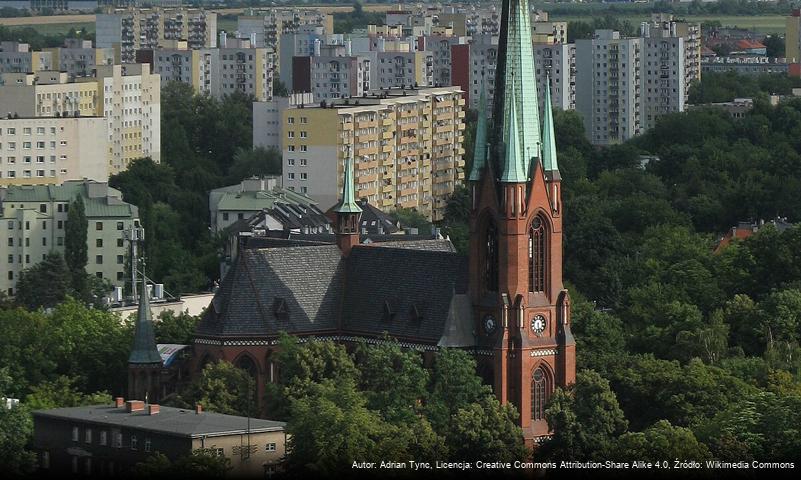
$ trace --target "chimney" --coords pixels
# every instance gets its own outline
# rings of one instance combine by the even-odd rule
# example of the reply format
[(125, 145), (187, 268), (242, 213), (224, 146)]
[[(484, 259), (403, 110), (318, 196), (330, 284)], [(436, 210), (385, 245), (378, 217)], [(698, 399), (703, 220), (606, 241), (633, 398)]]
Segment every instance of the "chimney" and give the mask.
[(121, 408), (125, 406), (125, 401), (123, 397), (116, 397), (115, 400), (115, 407), (117, 408)]
[(157, 404), (149, 404), (148, 407), (147, 411), (148, 415), (154, 415), (158, 414), (160, 410), (160, 406)]
[(130, 413), (138, 411), (142, 411), (145, 409), (145, 405), (143, 401), (139, 400), (129, 400), (126, 402), (126, 412)]
[(201, 414), (203, 410), (203, 409), (201, 404), (196, 404), (195, 413), (197, 414)]

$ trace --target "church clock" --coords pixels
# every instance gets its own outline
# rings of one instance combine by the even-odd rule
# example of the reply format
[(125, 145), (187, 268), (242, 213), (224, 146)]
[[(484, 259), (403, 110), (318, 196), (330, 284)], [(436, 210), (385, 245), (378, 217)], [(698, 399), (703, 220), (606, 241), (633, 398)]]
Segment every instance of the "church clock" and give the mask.
[(487, 314), (484, 318), (482, 324), (483, 322), (483, 328), (486, 334), (491, 335), (496, 331), (497, 325), (495, 318), (491, 314)]
[(531, 323), (531, 328), (535, 334), (540, 335), (542, 334), (546, 327), (546, 318), (542, 315), (537, 315), (532, 318)]

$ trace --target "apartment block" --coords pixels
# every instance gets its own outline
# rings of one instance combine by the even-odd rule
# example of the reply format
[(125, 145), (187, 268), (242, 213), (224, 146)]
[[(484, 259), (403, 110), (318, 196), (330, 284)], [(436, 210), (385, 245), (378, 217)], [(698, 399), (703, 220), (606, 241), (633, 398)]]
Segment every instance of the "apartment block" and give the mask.
[(149, 65), (145, 64), (96, 66), (94, 77), (82, 78), (70, 82), (66, 72), (40, 72), (36, 74), (2, 74), (4, 86), (0, 90), (0, 112), (25, 117), (93, 117), (97, 116), (106, 118), (107, 159), (110, 175), (124, 170), (133, 159), (150, 156), (156, 162), (160, 162), (160, 78), (158, 74), (151, 74)]
[(462, 91), (454, 87), (384, 90), (378, 95), (335, 101), (322, 105), (288, 107), (283, 113), (283, 184), (287, 188), (309, 196), (318, 202), (323, 211), (335, 204), (342, 189), (345, 157), (353, 155), (357, 198), (367, 198), (370, 203), (385, 211), (399, 207), (416, 209), (434, 221), (442, 219), (448, 196), (463, 179), (464, 100)]
[(640, 133), (643, 127), (641, 115), (643, 98), (642, 92), (641, 63), (643, 59), (643, 43), (641, 38), (621, 38), (618, 32), (610, 30), (597, 30), (593, 39), (576, 40), (576, 108), (583, 118), (586, 133), (592, 143), (602, 145), (622, 142)]
[(57, 67), (56, 70), (67, 73), (70, 78), (85, 77), (90, 77), (94, 75), (97, 66), (104, 65), (112, 65), (120, 62), (115, 62), (115, 52), (113, 48), (94, 48), (90, 40), (69, 39), (65, 39), (65, 44), (61, 47), (45, 50), (52, 53), (54, 63)]
[(412, 88), (434, 85), (433, 55), (429, 52), (423, 51), (409, 51), (392, 50), (377, 52), (377, 63), (373, 73), (374, 83), (374, 88), (382, 89), (399, 88), (403, 87)]
[(323, 46), (316, 51), (320, 54), (309, 58), (309, 87), (315, 101), (362, 96), (371, 90), (372, 67), (375, 63), (376, 55), (353, 55), (350, 42), (346, 42), (346, 45), (331, 45)]
[(64, 252), (64, 237), (69, 205), (79, 194), (83, 198), (88, 225), (87, 238), (88, 260), (86, 271), (119, 286), (124, 284), (124, 267), (127, 250), (123, 235), (124, 231), (139, 223), (137, 207), (122, 201), (120, 192), (103, 183), (87, 180), (65, 182), (61, 185), (11, 186), (0, 188), (0, 269), (0, 289), (12, 297), (21, 272), (41, 261), (50, 251)]
[(216, 47), (217, 31), (217, 17), (215, 13), (199, 9), (175, 8), (156, 8), (142, 9), (131, 8), (116, 10), (110, 13), (96, 15), (96, 45), (100, 48), (114, 48), (119, 51), (119, 58), (122, 63), (133, 63), (135, 59), (135, 52), (139, 49), (174, 48), (178, 42), (185, 41), (190, 49)]
[(314, 99), (312, 93), (293, 93), (286, 97), (273, 97), (269, 101), (253, 103), (253, 148), (274, 148), (280, 151), (283, 151), (283, 113), (287, 108), (294, 107), (301, 105), (310, 105), (314, 103)]
[(643, 38), (642, 71), (642, 112), (641, 116), (642, 128), (646, 130), (655, 126), (658, 117), (665, 114), (684, 111), (686, 100), (688, 96), (688, 87), (685, 75), (685, 46), (683, 37), (663, 37), (661, 38)]
[(478, 104), (482, 88), (486, 90), (486, 94), (488, 105), (488, 112), (492, 110), (491, 106), (493, 102), (495, 90), (495, 81), (498, 50), (498, 36), (490, 34), (478, 34), (473, 36), (469, 48), (470, 87), (469, 104), (471, 109), (478, 109)]
[(576, 71), (575, 44), (534, 44), (535, 65), (538, 97), (538, 105), (544, 108), (545, 102), (544, 93), (550, 78), (551, 97), (552, 107), (562, 110), (576, 110), (576, 88), (575, 77)]
[(43, 70), (53, 70), (54, 63), (52, 54), (49, 52), (36, 52), (31, 50), (29, 44), (9, 41), (2, 41), (0, 44), (0, 73), (28, 73)]
[(237, 18), (237, 30), (243, 36), (250, 38), (255, 35), (255, 45), (259, 47), (271, 47), (280, 52), (281, 34), (299, 33), (309, 26), (322, 28), (322, 34), (334, 34), (333, 15), (313, 9), (272, 9), (266, 12), (257, 12), (251, 11)]
[(344, 35), (339, 34), (335, 35), (325, 33), (324, 27), (310, 25), (299, 27), (300, 31), (281, 34), (275, 63), (281, 82), (289, 88), (298, 91), (292, 86), (298, 83), (302, 83), (308, 80), (305, 76), (296, 82), (293, 76), (295, 71), (293, 67), (296, 57), (307, 57), (320, 56), (322, 47), (333, 45), (345, 45)]
[(28, 184), (60, 184), (67, 180), (88, 179), (104, 182), (108, 180), (108, 167), (105, 143), (97, 140), (106, 138), (106, 120), (101, 117), (41, 117), (37, 118), (18, 118), (0, 119), (0, 186)]
[(786, 17), (785, 44), (785, 53), (788, 63), (801, 63), (801, 9), (793, 9), (790, 16)]
[(702, 72), (701, 63), (702, 58), (701, 53), (702, 48), (700, 24), (678, 21), (674, 20), (673, 15), (663, 14), (653, 14), (650, 22), (641, 24), (641, 37), (651, 39), (662, 39), (668, 41), (679, 38), (683, 39), (684, 90), (686, 103), (690, 87), (693, 82), (700, 81)]

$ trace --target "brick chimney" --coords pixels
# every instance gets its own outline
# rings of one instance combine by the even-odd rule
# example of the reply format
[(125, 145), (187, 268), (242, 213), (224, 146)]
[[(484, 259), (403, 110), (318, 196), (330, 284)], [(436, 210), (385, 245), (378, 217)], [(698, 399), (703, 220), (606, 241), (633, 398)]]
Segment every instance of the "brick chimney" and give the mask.
[(200, 414), (203, 412), (203, 408), (201, 404), (196, 404), (195, 412), (196, 414)]
[(126, 402), (126, 412), (130, 413), (138, 411), (142, 411), (145, 409), (145, 405), (143, 401), (139, 400), (129, 400)]
[(118, 408), (123, 408), (125, 405), (125, 401), (123, 397), (116, 397), (115, 400), (115, 407)]
[(154, 415), (158, 414), (160, 410), (160, 406), (157, 404), (149, 404), (147, 410), (148, 415)]

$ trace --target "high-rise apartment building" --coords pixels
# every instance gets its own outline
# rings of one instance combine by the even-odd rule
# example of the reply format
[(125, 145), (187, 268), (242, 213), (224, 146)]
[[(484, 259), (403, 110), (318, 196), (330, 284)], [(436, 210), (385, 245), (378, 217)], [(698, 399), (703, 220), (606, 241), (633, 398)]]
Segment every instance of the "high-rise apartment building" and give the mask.
[(538, 101), (541, 108), (545, 108), (545, 89), (549, 84), (551, 89), (550, 96), (553, 108), (561, 110), (575, 110), (575, 97), (576, 93), (575, 76), (576, 69), (575, 58), (575, 44), (570, 44), (556, 43), (552, 44), (535, 44), (534, 48)]
[(801, 63), (801, 9), (794, 9), (786, 19), (785, 42), (785, 55), (789, 63)]
[(349, 41), (344, 45), (331, 45), (321, 46), (313, 57), (309, 57), (310, 70), (310, 90), (315, 101), (362, 96), (371, 90), (372, 69), (375, 62), (375, 55), (353, 55)]
[(673, 20), (673, 15), (663, 14), (653, 14), (650, 22), (641, 24), (641, 37), (654, 40), (659, 39), (675, 43), (674, 39), (681, 38), (683, 42), (684, 87), (685, 101), (687, 101), (691, 84), (701, 80), (701, 29), (700, 24)]
[(323, 210), (335, 204), (342, 189), (345, 158), (350, 154), (354, 160), (356, 195), (385, 211), (400, 207), (416, 209), (434, 221), (442, 219), (448, 197), (464, 177), (463, 166), (464, 101), (462, 90), (452, 87), (382, 91), (380, 95), (329, 102), (324, 106), (319, 105), (287, 108), (283, 114), (283, 183), (285, 187), (312, 197)]
[(105, 118), (100, 117), (41, 117), (37, 118), (0, 118), (0, 186), (28, 184), (59, 184), (65, 181), (85, 178), (100, 181), (107, 181), (109, 168), (107, 160), (105, 142), (98, 140), (107, 138)]
[(96, 45), (100, 48), (112, 47), (119, 51), (119, 58), (122, 63), (135, 63), (135, 52), (139, 49), (174, 48), (180, 42), (185, 42), (190, 49), (216, 47), (217, 31), (217, 18), (215, 13), (199, 9), (175, 8), (162, 8), (140, 9), (131, 8), (96, 15)]
[(0, 189), (0, 290), (13, 296), (21, 271), (43, 260), (46, 255), (53, 251), (64, 253), (64, 237), (69, 205), (79, 194), (83, 198), (88, 223), (87, 239), (88, 261), (86, 268), (87, 273), (107, 280), (121, 287), (125, 281), (125, 257), (128, 249), (122, 234), (139, 222), (137, 207), (122, 201), (120, 192), (103, 183), (85, 180), (66, 182), (62, 185), (14, 186)]
[(28, 73), (43, 70), (53, 70), (54, 63), (52, 53), (48, 52), (36, 52), (31, 50), (29, 44), (9, 41), (2, 41), (0, 44), (0, 73)]
[(40, 72), (36, 74), (2, 74), (4, 86), (0, 90), (0, 112), (25, 117), (99, 116), (106, 119), (107, 158), (110, 175), (126, 169), (133, 159), (150, 156), (156, 162), (160, 162), (160, 78), (158, 74), (151, 74), (147, 64), (97, 66), (94, 77), (82, 78), (70, 83), (67, 73), (61, 72)]
[(641, 64), (643, 60), (643, 43), (641, 38), (621, 38), (618, 32), (610, 30), (597, 30), (593, 39), (576, 40), (576, 108), (583, 118), (586, 133), (593, 144), (610, 144), (622, 142), (640, 133), (643, 127), (641, 115), (643, 98), (642, 91)]
[(685, 101), (688, 95), (687, 79), (685, 75), (685, 63), (686, 58), (684, 41), (683, 37), (664, 37), (650, 38), (646, 37), (642, 39), (643, 46), (641, 72), (642, 70), (642, 107), (641, 120), (643, 131), (654, 127), (659, 116), (669, 113), (684, 111)]
[(92, 42), (88, 40), (66, 39), (63, 47), (49, 48), (39, 51), (31, 51), (29, 44), (14, 42), (0, 42), (0, 73), (14, 73), (65, 72), (71, 78), (91, 76), (96, 66), (114, 64), (114, 52), (112, 48), (97, 49), (92, 47)]

